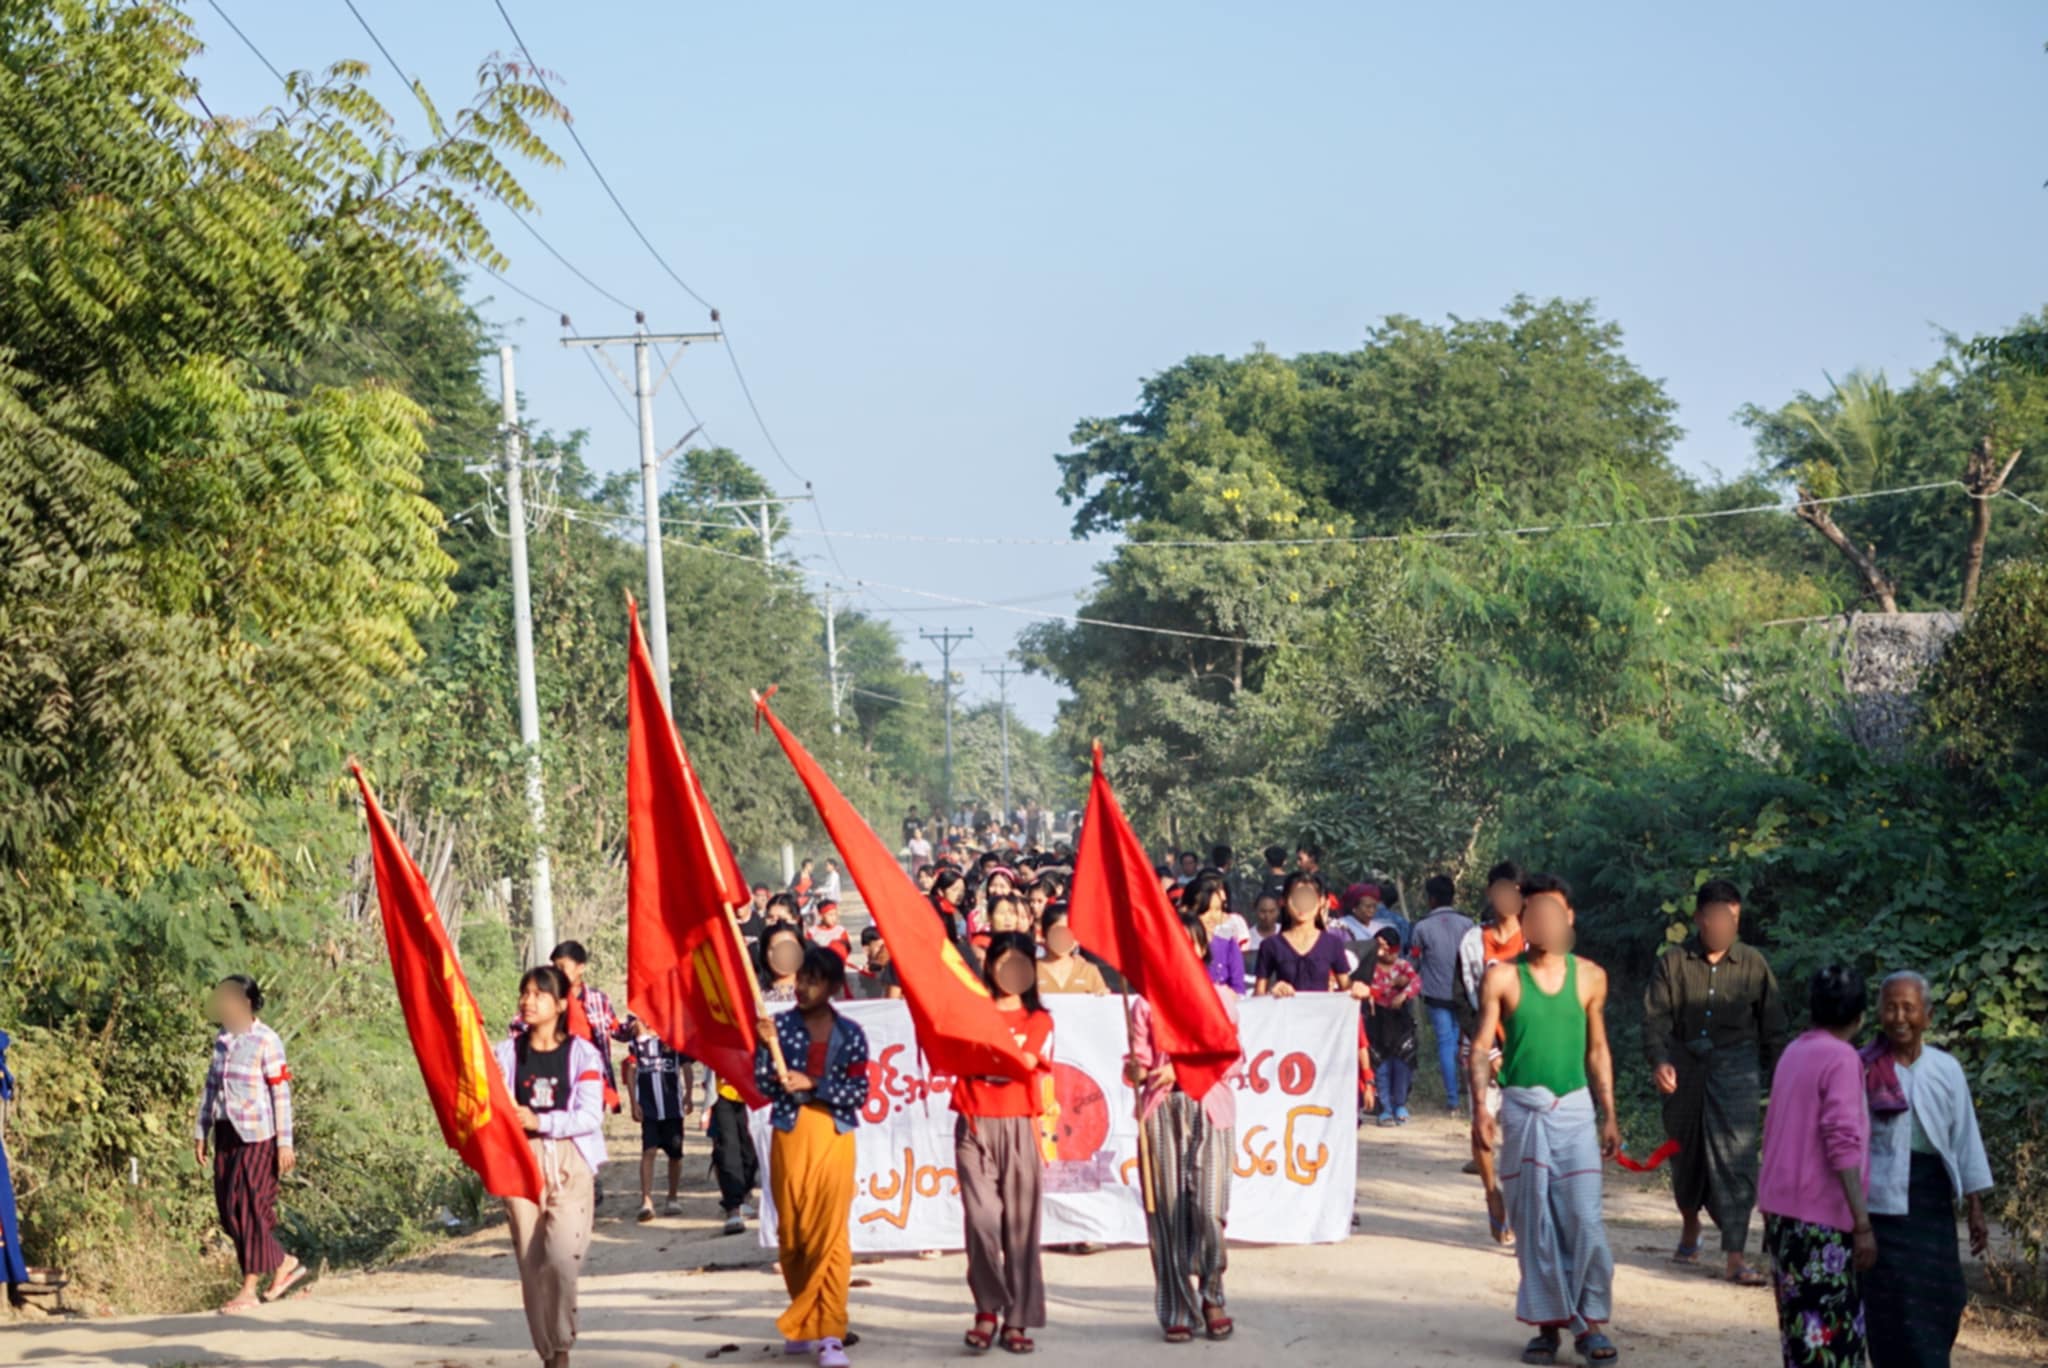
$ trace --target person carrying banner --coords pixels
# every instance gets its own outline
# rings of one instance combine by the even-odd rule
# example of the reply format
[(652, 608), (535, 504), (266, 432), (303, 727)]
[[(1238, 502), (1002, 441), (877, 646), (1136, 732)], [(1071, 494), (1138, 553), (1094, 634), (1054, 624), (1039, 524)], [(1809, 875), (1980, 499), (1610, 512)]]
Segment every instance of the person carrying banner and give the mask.
[[(248, 1311), (262, 1301), (276, 1301), (307, 1275), (304, 1265), (280, 1246), (275, 1233), (279, 1178), (295, 1168), (291, 1077), (280, 1037), (257, 1018), (264, 999), (260, 986), (249, 975), (235, 974), (221, 980), (213, 994), (213, 1013), (221, 1029), (216, 1038), (197, 1118), (196, 1155), (202, 1168), (211, 1160), (218, 1217), (235, 1248), (244, 1283), (220, 1311), (230, 1314)], [(268, 1293), (258, 1295), (261, 1278), (276, 1273)]]
[[(1155, 1275), (1155, 1311), (1168, 1343), (1189, 1343), (1198, 1323), (1210, 1341), (1228, 1339), (1235, 1326), (1226, 1309), (1224, 1277), (1228, 1264), (1226, 1235), (1235, 1123), (1235, 1094), (1229, 1086), (1211, 1086), (1198, 1101), (1180, 1084), (1171, 1055), (1157, 1045), (1152, 1007), (1142, 996), (1131, 1002), (1125, 1079), (1140, 1092), (1140, 1121), (1149, 1161), (1145, 1166), (1149, 1246)], [(1181, 924), (1198, 956), (1207, 958), (1209, 933), (1200, 915), (1184, 909)], [(1233, 1024), (1238, 1020), (1238, 994), (1219, 982), (1215, 988)]]
[[(1612, 1064), (1604, 1020), (1607, 980), (1604, 969), (1571, 953), (1574, 917), (1567, 885), (1554, 875), (1533, 874), (1523, 881), (1523, 931), (1528, 948), (1517, 961), (1492, 965), (1483, 980), (1476, 1038), (1485, 1041), (1504, 1031), (1502, 1068), (1503, 1108), (1497, 1122), (1482, 1104), (1473, 1108), (1472, 1137), (1476, 1151), (1494, 1151), (1520, 1270), (1517, 1317), (1540, 1331), (1521, 1354), (1524, 1363), (1555, 1363), (1562, 1329), (1570, 1328), (1579, 1358), (1594, 1363), (1612, 1362), (1618, 1352), (1601, 1328), (1610, 1318), (1613, 1263), (1601, 1212), (1602, 1162), (1622, 1148), (1614, 1107)], [(1474, 1050), (1467, 1066), (1475, 1097), (1481, 1097), (1492, 1072), (1484, 1050)]]
[(499, 1043), (495, 1056), (544, 1181), (538, 1201), (516, 1196), (504, 1198), (530, 1337), (544, 1368), (567, 1368), (578, 1331), (577, 1280), (591, 1238), (596, 1176), (604, 1161), (604, 1073), (596, 1045), (568, 1029), (572, 988), (565, 973), (551, 964), (530, 968), (520, 980), (519, 1013), (525, 1030)]
[(849, 1213), (855, 1192), (856, 1130), (869, 1089), (867, 1036), (860, 1026), (837, 1012), (831, 1003), (846, 993), (846, 962), (824, 946), (808, 945), (795, 975), (796, 1008), (776, 1016), (772, 1023), (787, 1072), (781, 1072), (765, 1039), (756, 1053), (756, 1087), (771, 1102), (770, 1187), (776, 1209), (780, 1266), (791, 1305), (776, 1322), (789, 1357), (815, 1354), (819, 1368), (848, 1368), (845, 1346), (852, 1261)]
[(1027, 1077), (962, 1076), (952, 1090), (958, 1182), (964, 1210), (968, 1284), (975, 1301), (975, 1320), (964, 1341), (971, 1350), (984, 1353), (994, 1342), (1000, 1325), (1002, 1348), (1018, 1355), (1036, 1349), (1028, 1331), (1046, 1325), (1040, 1237), (1043, 1155), (1038, 1128), (1050, 1084), (1052, 1019), (1039, 1002), (1034, 942), (1027, 934), (1005, 931), (993, 935), (983, 961), (982, 978), (1032, 1073)]

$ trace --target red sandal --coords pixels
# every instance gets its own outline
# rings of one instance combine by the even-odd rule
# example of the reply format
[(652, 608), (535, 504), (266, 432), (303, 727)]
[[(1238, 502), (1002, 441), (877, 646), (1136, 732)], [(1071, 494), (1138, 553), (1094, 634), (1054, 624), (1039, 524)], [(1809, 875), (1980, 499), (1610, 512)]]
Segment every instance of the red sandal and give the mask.
[(1191, 1342), (1194, 1334), (1189, 1327), (1181, 1325), (1166, 1327), (1164, 1334), (1165, 1342), (1171, 1344), (1185, 1344)]
[(1220, 1308), (1210, 1308), (1210, 1313), (1206, 1319), (1206, 1338), (1211, 1341), (1222, 1341), (1228, 1339), (1234, 1331), (1234, 1321), (1229, 1316), (1220, 1314)]
[(1023, 1355), (1035, 1352), (1036, 1344), (1023, 1327), (1011, 1326), (1004, 1329), (1001, 1336), (1001, 1347), (1007, 1352), (1017, 1355)]
[(965, 1334), (964, 1340), (966, 1347), (978, 1354), (987, 1352), (994, 1344), (995, 1330), (1000, 1318), (992, 1314), (977, 1313), (974, 1318), (973, 1328)]

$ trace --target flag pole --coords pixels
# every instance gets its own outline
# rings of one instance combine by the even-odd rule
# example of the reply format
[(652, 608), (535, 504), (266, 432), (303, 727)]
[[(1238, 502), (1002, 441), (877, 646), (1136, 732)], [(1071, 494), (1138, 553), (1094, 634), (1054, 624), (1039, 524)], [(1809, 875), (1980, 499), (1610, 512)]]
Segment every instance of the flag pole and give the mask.
[(725, 923), (738, 953), (738, 958), (743, 966), (751, 995), (750, 1003), (757, 1015), (757, 1027), (765, 1039), (778, 1080), (786, 1085), (789, 1071), (779, 1041), (779, 1034), (770, 1015), (766, 1011), (764, 996), (752, 958), (748, 952), (733, 908), (728, 904), (725, 908)]
[[(1153, 1159), (1144, 1123), (1143, 1079), (1134, 1085), (1134, 1112), (1138, 1127), (1138, 1150), (1143, 1206), (1148, 1217), (1155, 1214), (1155, 1202), (1152, 1178)], [(1127, 1058), (1135, 1058), (1135, 1031), (1128, 977), (1119, 971), (1118, 975), (1127, 1039)], [(1100, 740), (1096, 738), (1092, 746), (1094, 767), (1097, 777), (1101, 775), (1102, 755)], [(1088, 836), (1089, 828), (1084, 826), (1083, 837)]]
[[(1138, 1153), (1143, 1203), (1147, 1217), (1155, 1215), (1155, 1201), (1152, 1180), (1152, 1156), (1145, 1126), (1142, 1079), (1134, 1087), (1134, 1110), (1138, 1126)], [(1119, 978), (1123, 984), (1121, 993), (1127, 1038), (1127, 1057), (1135, 1057), (1135, 1041), (1130, 992), (1127, 982), (1120, 973)]]

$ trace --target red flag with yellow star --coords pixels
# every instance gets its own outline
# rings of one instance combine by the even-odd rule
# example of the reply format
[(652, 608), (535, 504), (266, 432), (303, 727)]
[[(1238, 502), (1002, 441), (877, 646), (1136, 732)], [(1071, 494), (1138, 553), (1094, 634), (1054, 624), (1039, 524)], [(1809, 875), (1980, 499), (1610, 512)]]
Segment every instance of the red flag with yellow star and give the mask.
[(757, 717), (769, 725), (802, 780), (890, 952), (914, 1024), (919, 1047), (934, 1070), (956, 1076), (1026, 1079), (1035, 1073), (984, 984), (946, 934), (943, 923), (892, 854), (769, 707), (767, 698), (757, 696)]
[(478, 1176), (491, 1195), (540, 1201), (543, 1183), (537, 1162), (520, 1126), (503, 1075), (489, 1046), (481, 1012), (461, 969), (424, 878), (386, 819), (359, 766), (351, 761), (367, 814), (375, 879), (395, 987), (430, 1099), (447, 1143)]

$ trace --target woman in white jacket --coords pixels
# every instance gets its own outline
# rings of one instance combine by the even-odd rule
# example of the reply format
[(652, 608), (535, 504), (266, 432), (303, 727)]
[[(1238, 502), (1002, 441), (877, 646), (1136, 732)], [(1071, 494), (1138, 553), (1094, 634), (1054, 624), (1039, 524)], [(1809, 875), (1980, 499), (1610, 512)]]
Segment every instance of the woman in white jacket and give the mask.
[(592, 1233), (595, 1177), (603, 1162), (603, 1062), (593, 1044), (567, 1032), (569, 983), (552, 964), (531, 968), (520, 981), (519, 1012), (526, 1031), (499, 1044), (495, 1054), (544, 1180), (539, 1204), (520, 1198), (505, 1199), (531, 1339), (544, 1368), (567, 1368), (577, 1332), (577, 1281)]
[(1871, 1126), (1868, 1204), (1878, 1248), (1877, 1264), (1863, 1275), (1869, 1354), (1875, 1368), (1946, 1368), (1969, 1297), (1957, 1248), (1956, 1202), (1966, 1202), (1971, 1253), (1981, 1258), (1989, 1242), (1982, 1197), (1992, 1182), (1967, 1079), (1955, 1057), (1923, 1041), (1931, 1016), (1926, 978), (1910, 971), (1891, 974), (1881, 987), (1879, 1037), (1863, 1051)]

